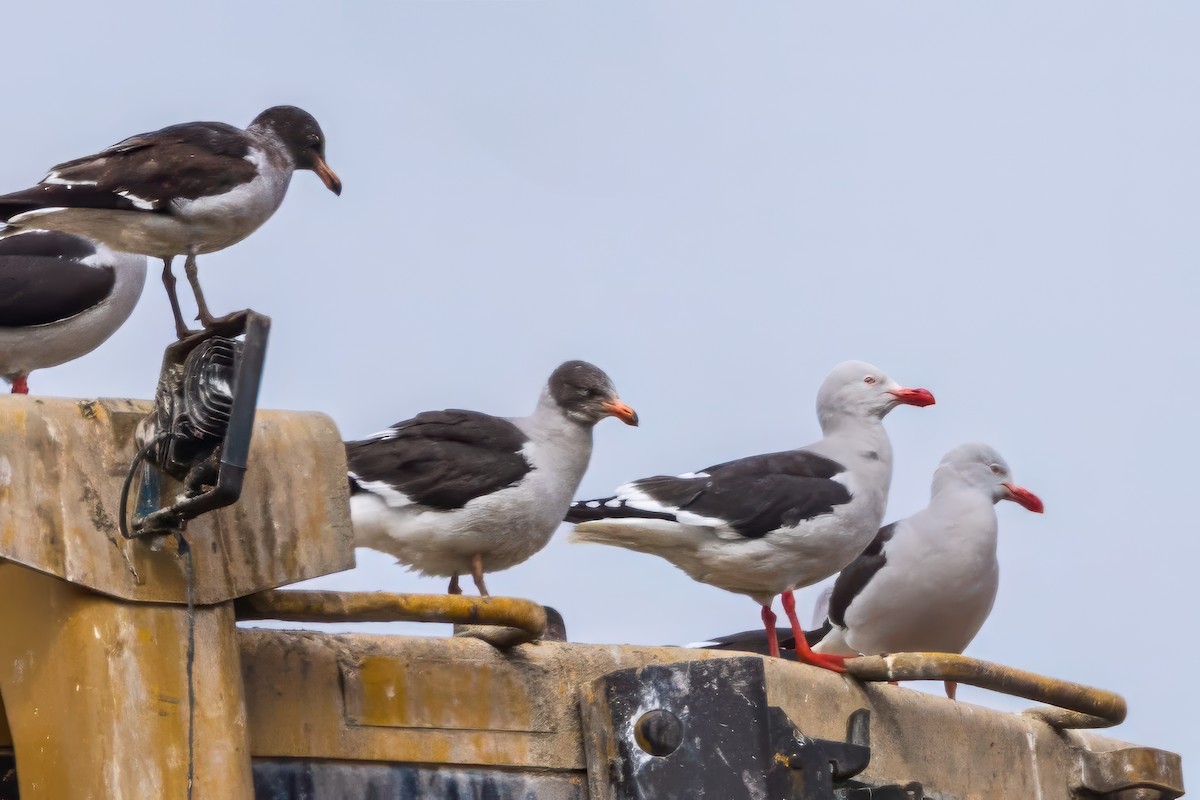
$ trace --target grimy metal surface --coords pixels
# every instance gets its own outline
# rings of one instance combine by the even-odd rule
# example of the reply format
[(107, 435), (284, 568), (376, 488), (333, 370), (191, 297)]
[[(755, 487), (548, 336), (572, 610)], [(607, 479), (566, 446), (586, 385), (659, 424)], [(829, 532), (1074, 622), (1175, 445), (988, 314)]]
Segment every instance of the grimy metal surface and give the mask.
[(526, 773), (501, 770), (448, 767), (433, 769), (416, 765), (351, 762), (276, 760), (257, 760), (254, 765), (255, 800), (582, 800), (586, 800), (586, 787), (582, 776), (570, 774)]
[[(120, 486), (135, 452), (134, 429), (152, 407), (146, 402), (114, 399), (76, 400), (0, 394), (0, 557), (112, 596), (138, 601), (184, 603), (187, 593), (180, 562), (172, 545), (155, 548), (149, 540), (124, 541), (117, 529)], [(353, 566), (353, 540), (349, 521), (344, 452), (340, 436), (329, 418), (311, 413), (260, 411), (257, 417), (244, 490), (238, 504), (194, 520), (187, 529), (195, 560), (197, 603), (211, 604)]]
[[(583, 776), (587, 763), (580, 717), (581, 687), (615, 670), (681, 661), (739, 657), (718, 651), (540, 642), (500, 651), (478, 640), (330, 634), (244, 629), (240, 636), (252, 754), (257, 758), (394, 762), (438, 766), (502, 768), (548, 776)], [(879, 786), (920, 782), (927, 796), (937, 800), (1128, 799), (1122, 792), (1145, 788), (1142, 798), (1173, 798), (1183, 790), (1179, 756), (1092, 734), (1059, 731), (1035, 716), (998, 712), (901, 687), (858, 683), (851, 678), (791, 662), (769, 659), (764, 662), (767, 703), (780, 708), (801, 732), (816, 739), (844, 741), (849, 714), (863, 707), (871, 710), (871, 762), (858, 779)]]
[(187, 798), (189, 753), (194, 753), (194, 800), (229, 800), (253, 796), (236, 629), (230, 605), (196, 608), (194, 679), (195, 696), (194, 748), (189, 748), (187, 659), (188, 617), (186, 607), (172, 604), (132, 603), (101, 595), (13, 563), (0, 564), (0, 694), (15, 753), (22, 800), (130, 800)]

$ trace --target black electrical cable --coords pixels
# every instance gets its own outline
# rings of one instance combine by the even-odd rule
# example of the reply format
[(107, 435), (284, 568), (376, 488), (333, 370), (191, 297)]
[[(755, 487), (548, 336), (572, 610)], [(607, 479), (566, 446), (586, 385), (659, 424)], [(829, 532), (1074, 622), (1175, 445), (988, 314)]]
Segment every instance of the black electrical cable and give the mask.
[(174, 434), (169, 431), (164, 431), (157, 434), (138, 450), (130, 466), (122, 485), (120, 496), (118, 520), (118, 525), (121, 535), (126, 539), (132, 538), (128, 525), (128, 499), (129, 491), (138, 468), (146, 459), (152, 450), (167, 438), (171, 438)]

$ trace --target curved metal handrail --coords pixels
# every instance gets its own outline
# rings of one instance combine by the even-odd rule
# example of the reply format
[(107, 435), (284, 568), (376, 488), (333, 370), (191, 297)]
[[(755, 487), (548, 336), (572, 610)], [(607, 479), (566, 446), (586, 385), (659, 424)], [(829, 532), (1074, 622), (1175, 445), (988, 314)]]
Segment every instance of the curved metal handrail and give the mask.
[(1027, 712), (1058, 728), (1094, 728), (1109, 727), (1119, 724), (1125, 719), (1127, 708), (1124, 698), (1115, 693), (957, 654), (941, 653), (898, 653), (882, 656), (869, 656), (847, 659), (846, 672), (858, 680), (869, 681), (941, 680), (962, 683), (1051, 705), (1056, 708), (1037, 708)]
[(470, 626), (488, 626), (494, 630), (494, 636), (475, 629), (470, 634), (504, 647), (539, 639), (546, 629), (547, 617), (544, 607), (529, 600), (506, 597), (482, 597), (455, 595), (404, 594), (380, 592), (357, 592), (270, 590), (238, 599), (234, 604), (238, 620), (266, 619), (305, 622), (436, 622)]

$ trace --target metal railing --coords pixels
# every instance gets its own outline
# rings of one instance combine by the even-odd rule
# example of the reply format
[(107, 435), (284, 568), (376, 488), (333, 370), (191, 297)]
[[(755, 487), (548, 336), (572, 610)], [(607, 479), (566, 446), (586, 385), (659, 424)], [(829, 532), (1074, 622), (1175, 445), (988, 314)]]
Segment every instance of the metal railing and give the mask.
[(1127, 708), (1124, 698), (1113, 692), (1041, 675), (1016, 668), (949, 653), (899, 653), (883, 656), (870, 656), (847, 659), (846, 672), (858, 680), (871, 682), (878, 681), (933, 680), (958, 682), (1047, 704), (1053, 707), (1031, 709), (1025, 713), (1038, 717), (1057, 728), (1100, 728), (1118, 725), (1125, 719)]
[(441, 594), (405, 594), (376, 592), (293, 591), (263, 591), (240, 599), (234, 603), (238, 620), (265, 619), (302, 622), (425, 622), (446, 623), (470, 627), (459, 633), (483, 639), (498, 647), (507, 647), (539, 639), (546, 629), (547, 617), (544, 607), (529, 600), (506, 597), (483, 597)]

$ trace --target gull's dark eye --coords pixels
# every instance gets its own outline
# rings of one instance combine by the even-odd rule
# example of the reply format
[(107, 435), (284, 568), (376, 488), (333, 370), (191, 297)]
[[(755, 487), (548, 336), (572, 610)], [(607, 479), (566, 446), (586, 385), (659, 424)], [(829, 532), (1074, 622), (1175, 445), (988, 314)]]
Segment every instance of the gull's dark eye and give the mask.
[(1000, 475), (1003, 473), (1003, 469), (1000, 465), (996, 464), (991, 464), (990, 467), (991, 472), (995, 475)]
[(864, 378), (864, 382), (868, 385), (874, 385), (878, 380), (873, 376), (867, 376)]

